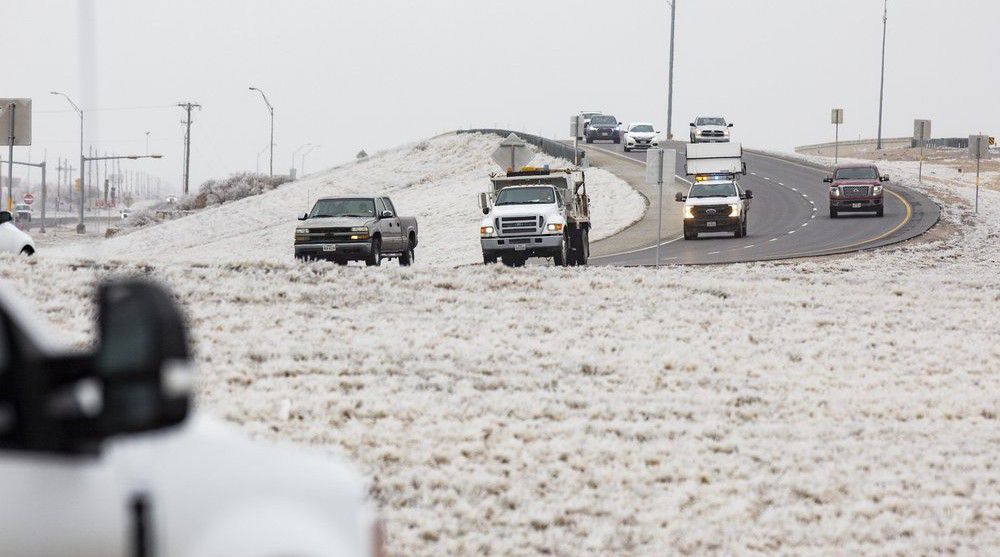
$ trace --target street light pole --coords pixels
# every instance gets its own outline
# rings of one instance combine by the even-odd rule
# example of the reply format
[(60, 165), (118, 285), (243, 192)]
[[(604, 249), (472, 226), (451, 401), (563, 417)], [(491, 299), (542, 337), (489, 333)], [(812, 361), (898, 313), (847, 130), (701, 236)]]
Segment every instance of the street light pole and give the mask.
[(261, 95), (270, 113), (270, 158), (269, 173), (273, 178), (274, 140), (274, 109), (263, 91), (258, 88), (250, 86), (248, 90), (257, 91)]
[(306, 143), (298, 148), (293, 152), (291, 166), (293, 172), (295, 169), (295, 158), (300, 151), (305, 148), (311, 146), (311, 144), (310, 143)]
[(79, 221), (76, 228), (77, 234), (84, 234), (86, 230), (84, 222), (84, 213), (86, 192), (85, 189), (85, 166), (84, 145), (84, 111), (77, 106), (66, 94), (52, 90), (51, 94), (64, 97), (78, 114), (80, 119), (80, 150), (79, 154), (80, 162), (79, 174), (80, 186), (79, 215)]
[(301, 163), (300, 168), (304, 177), (305, 174), (305, 162), (306, 156), (312, 152), (315, 149), (320, 147), (320, 145), (313, 145), (303, 153), (301, 157)]
[(671, 21), (670, 44), (669, 66), (668, 89), (668, 112), (667, 139), (673, 139), (672, 128), (672, 114), (674, 75), (674, 51), (675, 39), (674, 41), (675, 31), (676, 0), (671, 0), (669, 3), (671, 7)]
[(883, 31), (882, 54), (880, 91), (879, 110), (878, 132), (877, 143), (877, 150), (882, 150), (882, 128), (883, 110), (884, 88), (885, 64), (886, 37), (887, 21), (887, 0), (884, 0)]

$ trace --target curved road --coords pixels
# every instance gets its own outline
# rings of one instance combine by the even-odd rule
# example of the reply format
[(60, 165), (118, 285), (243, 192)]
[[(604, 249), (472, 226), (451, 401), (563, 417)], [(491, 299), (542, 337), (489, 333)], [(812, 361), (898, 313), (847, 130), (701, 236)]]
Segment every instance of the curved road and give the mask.
[[(686, 241), (676, 233), (678, 222), (665, 223), (660, 255), (662, 264), (713, 264), (772, 260), (837, 254), (885, 246), (921, 235), (936, 224), (940, 215), (940, 208), (924, 195), (891, 183), (886, 188), (885, 216), (881, 218), (866, 214), (850, 215), (829, 219), (827, 198), (828, 186), (821, 180), (829, 174), (829, 169), (744, 150), (749, 173), (740, 180), (745, 189), (752, 190), (754, 195), (749, 216), (748, 237), (738, 239), (724, 233), (699, 235), (699, 239)], [(591, 265), (655, 265), (655, 222), (652, 236), (630, 248), (592, 256)], [(630, 164), (645, 166), (645, 152), (624, 153), (618, 144), (593, 144), (585, 147)], [(672, 188), (664, 187), (664, 218), (680, 218), (680, 204), (673, 200)], [(678, 151), (678, 173), (684, 173), (684, 143), (673, 142), (664, 146)], [(657, 219), (654, 209), (647, 212), (644, 220)], [(649, 207), (656, 208), (657, 199), (651, 198)]]

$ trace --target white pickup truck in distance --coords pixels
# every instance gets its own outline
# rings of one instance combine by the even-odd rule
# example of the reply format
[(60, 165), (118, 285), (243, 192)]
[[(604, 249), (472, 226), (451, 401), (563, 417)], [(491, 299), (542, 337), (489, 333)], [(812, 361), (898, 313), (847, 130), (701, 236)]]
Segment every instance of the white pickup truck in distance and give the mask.
[(716, 116), (699, 116), (690, 125), (690, 143), (730, 142), (731, 134), (732, 123), (728, 123), (724, 117)]
[(736, 238), (746, 237), (748, 230), (748, 217), (753, 196), (752, 191), (743, 189), (737, 177), (746, 173), (746, 167), (742, 159), (742, 147), (738, 142), (728, 144), (704, 145), (688, 144), (686, 156), (686, 173), (694, 178), (688, 194), (676, 193), (676, 201), (685, 203), (683, 228), (685, 240), (697, 239), (700, 233), (732, 232)]
[(380, 556), (381, 533), (367, 495), (367, 482), (346, 463), (324, 455), (256, 443), (231, 428), (204, 416), (192, 416), (191, 392), (195, 382), (184, 322), (170, 294), (156, 285), (138, 279), (104, 284), (98, 292), (97, 348), (84, 353), (68, 349), (30, 315), (25, 305), (10, 294), (12, 287), (0, 282), (0, 556), (146, 557), (273, 557)]
[(480, 193), (480, 205), (485, 216), (481, 222), (480, 237), (485, 264), (496, 263), (499, 258), (507, 266), (521, 266), (530, 257), (552, 258), (557, 266), (586, 265), (589, 259), (589, 234), (590, 224), (589, 203), (583, 171), (525, 167), (521, 170), (491, 176), (492, 191)]

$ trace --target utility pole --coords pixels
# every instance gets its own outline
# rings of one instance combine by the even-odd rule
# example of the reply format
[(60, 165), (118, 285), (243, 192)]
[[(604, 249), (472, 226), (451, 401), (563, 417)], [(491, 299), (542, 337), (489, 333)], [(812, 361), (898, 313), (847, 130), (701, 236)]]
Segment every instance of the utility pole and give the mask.
[(248, 90), (257, 91), (261, 95), (270, 113), (270, 158), (269, 173), (273, 178), (274, 141), (274, 109), (264, 93), (261, 89), (251, 86)]
[(673, 139), (672, 126), (672, 108), (674, 77), (674, 50), (675, 42), (674, 38), (675, 34), (676, 4), (677, 0), (670, 0), (671, 12), (671, 21), (670, 44), (668, 90), (668, 112), (667, 139)]
[(886, 36), (887, 22), (887, 0), (884, 0), (883, 31), (882, 53), (879, 110), (878, 132), (877, 143), (877, 150), (882, 150), (882, 129), (883, 111), (884, 89), (885, 65)]
[(190, 133), (192, 121), (191, 114), (193, 108), (202, 109), (200, 104), (189, 102), (184, 103), (178, 103), (177, 105), (185, 110), (186, 114), (185, 129), (184, 152), (184, 159), (183, 182), (182, 186), (184, 195), (188, 195), (189, 191), (190, 165)]

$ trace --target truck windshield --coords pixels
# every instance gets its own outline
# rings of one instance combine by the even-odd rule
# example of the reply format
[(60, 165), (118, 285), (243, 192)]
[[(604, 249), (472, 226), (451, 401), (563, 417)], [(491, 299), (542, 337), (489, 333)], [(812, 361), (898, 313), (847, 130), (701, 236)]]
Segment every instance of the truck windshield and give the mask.
[(692, 186), (688, 198), (734, 197), (737, 195), (733, 183), (722, 183), (720, 184), (699, 184)]
[(635, 125), (629, 130), (633, 132), (644, 133), (650, 133), (654, 131), (653, 127), (650, 125)]
[(547, 204), (551, 204), (555, 202), (555, 194), (553, 188), (549, 187), (520, 187), (518, 188), (509, 188), (501, 190), (497, 197), (496, 205)]
[(616, 118), (614, 116), (600, 115), (596, 115), (591, 118), (591, 126), (617, 126), (618, 123)]
[(696, 126), (725, 126), (726, 124), (724, 118), (710, 117), (705, 117), (696, 119)]
[(338, 217), (375, 217), (375, 206), (373, 198), (344, 198), (342, 199), (325, 199), (317, 201), (309, 215), (309, 218)]
[(879, 178), (877, 170), (872, 167), (858, 167), (856, 168), (843, 168), (836, 171), (835, 180), (876, 180)]

